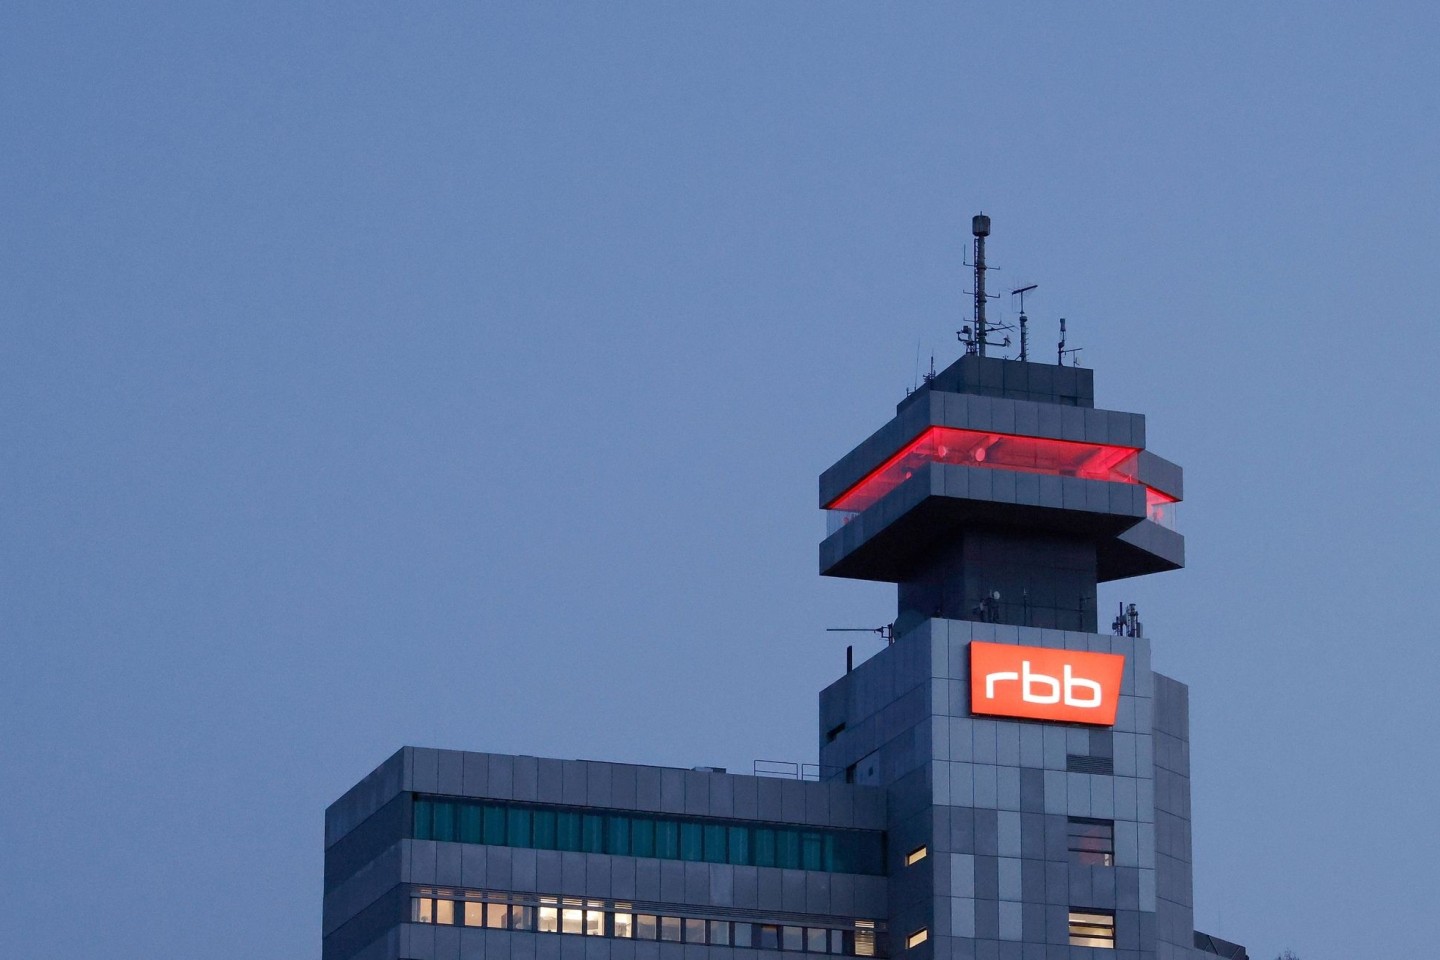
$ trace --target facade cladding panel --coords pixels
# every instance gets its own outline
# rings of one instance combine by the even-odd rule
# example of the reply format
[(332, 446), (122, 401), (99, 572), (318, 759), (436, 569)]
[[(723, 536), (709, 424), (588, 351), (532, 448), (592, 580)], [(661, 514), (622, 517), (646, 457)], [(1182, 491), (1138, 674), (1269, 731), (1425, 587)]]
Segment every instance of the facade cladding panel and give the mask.
[(1109, 634), (1098, 632), (1095, 583), (1180, 567), (1184, 549), (1170, 507), (1184, 491), (1181, 470), (1147, 450), (1143, 416), (1095, 408), (1090, 371), (966, 355), (900, 403), (895, 417), (821, 475), (822, 507), (867, 481), (879, 486), (831, 511), (832, 533), (820, 547), (823, 574), (897, 582), (897, 615), (890, 644), (819, 694), (819, 781), (405, 747), (329, 807), (326, 819), (323, 960), (766, 960), (778, 953), (940, 960), (1175, 960), (1219, 956), (1245, 960), (1244, 947), (1193, 929), (1187, 687), (1152, 671), (1150, 642), (1123, 612)]

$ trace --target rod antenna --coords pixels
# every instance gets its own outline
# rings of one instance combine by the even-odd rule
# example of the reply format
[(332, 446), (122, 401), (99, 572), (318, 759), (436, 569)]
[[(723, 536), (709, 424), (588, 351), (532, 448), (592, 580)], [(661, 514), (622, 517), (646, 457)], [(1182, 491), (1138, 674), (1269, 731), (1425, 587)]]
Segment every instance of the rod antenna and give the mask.
[(987, 332), (985, 278), (987, 268), (985, 258), (986, 239), (990, 232), (990, 218), (982, 213), (972, 217), (972, 232), (974, 236), (974, 270), (975, 274), (974, 299), (974, 311), (976, 347), (980, 356), (985, 357)]
[(974, 236), (974, 325), (966, 324), (956, 336), (966, 345), (966, 354), (984, 357), (988, 346), (1007, 347), (1011, 344), (1008, 335), (1002, 341), (994, 342), (987, 340), (990, 332), (1014, 329), (1006, 324), (988, 324), (986, 316), (986, 308), (988, 299), (998, 299), (998, 295), (987, 295), (985, 288), (985, 276), (987, 271), (994, 268), (988, 266), (985, 256), (985, 242), (990, 232), (990, 218), (982, 213), (972, 217), (972, 232)]
[(1018, 319), (1020, 335), (1020, 348), (1019, 361), (1028, 361), (1028, 320), (1024, 306), (1024, 298), (1026, 293), (1036, 289), (1039, 284), (1031, 284), (1012, 291), (1012, 296), (1020, 296), (1020, 310)]

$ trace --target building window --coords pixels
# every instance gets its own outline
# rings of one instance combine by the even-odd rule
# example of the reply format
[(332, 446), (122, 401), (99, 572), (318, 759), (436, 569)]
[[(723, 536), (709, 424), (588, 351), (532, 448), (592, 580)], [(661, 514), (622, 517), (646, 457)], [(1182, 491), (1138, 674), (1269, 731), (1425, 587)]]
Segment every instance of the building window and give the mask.
[(928, 856), (928, 847), (922, 844), (905, 856), (905, 866), (911, 866), (919, 862)]
[(855, 932), (854, 955), (864, 957), (872, 957), (877, 955), (877, 928), (873, 921), (858, 920), (855, 924)]
[(541, 904), (538, 910), (538, 916), (537, 931), (542, 932), (559, 932), (559, 910), (553, 898), (541, 898)]
[(877, 830), (842, 829), (802, 830), (786, 826), (708, 818), (670, 817), (645, 813), (621, 811), (596, 812), (529, 803), (415, 795), (413, 805), (413, 838), (523, 848), (580, 852), (843, 873), (884, 875), (884, 833)]
[(884, 955), (877, 947), (877, 922), (858, 920), (851, 927), (807, 926), (635, 913), (633, 902), (554, 897), (523, 893), (487, 892), (415, 887), (408, 916), (411, 922), (572, 935), (581, 935), (774, 950), (786, 952), (868, 957)]
[(782, 950), (797, 952), (804, 950), (804, 928), (799, 926), (787, 925), (782, 928)]
[(912, 949), (924, 943), (928, 940), (928, 928), (922, 927), (911, 934), (907, 937), (906, 944), (907, 949)]
[(1071, 861), (1080, 865), (1109, 867), (1114, 865), (1114, 820), (1072, 817), (1068, 820), (1068, 848)]
[(1078, 909), (1072, 908), (1069, 913), (1069, 945), (1115, 949), (1115, 918), (1113, 912), (1090, 909)]

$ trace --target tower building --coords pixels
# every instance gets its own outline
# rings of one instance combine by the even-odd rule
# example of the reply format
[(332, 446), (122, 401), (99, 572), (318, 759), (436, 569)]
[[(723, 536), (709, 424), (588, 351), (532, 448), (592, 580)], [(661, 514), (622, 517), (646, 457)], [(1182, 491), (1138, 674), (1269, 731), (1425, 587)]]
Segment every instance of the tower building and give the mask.
[(819, 499), (831, 529), (819, 548), (821, 574), (897, 583), (897, 610), (886, 647), (820, 692), (817, 773), (786, 777), (404, 747), (332, 804), (326, 815), (323, 960), (765, 960), (776, 952), (938, 960), (1187, 960), (1246, 957), (1243, 947), (1193, 929), (1187, 687), (1151, 670), (1150, 644), (1132, 610), (1100, 632), (1098, 583), (1183, 567), (1184, 542), (1172, 519), (1183, 493), (1181, 468), (1149, 452), (1143, 415), (1096, 408), (1090, 369), (987, 356), (995, 328), (984, 319), (984, 246), (989, 218), (976, 217), (976, 324), (962, 333), (970, 350), (901, 401), (894, 417), (820, 475)]

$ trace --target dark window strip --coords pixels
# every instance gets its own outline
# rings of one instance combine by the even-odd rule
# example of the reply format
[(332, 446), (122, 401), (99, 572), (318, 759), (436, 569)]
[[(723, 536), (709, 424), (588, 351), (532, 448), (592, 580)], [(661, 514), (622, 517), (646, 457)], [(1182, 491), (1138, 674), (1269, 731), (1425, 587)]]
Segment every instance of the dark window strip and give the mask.
[(813, 828), (744, 821), (677, 817), (635, 812), (562, 807), (536, 804), (415, 795), (411, 835), (416, 839), (727, 864), (875, 875), (884, 875), (884, 834), (878, 831)]

